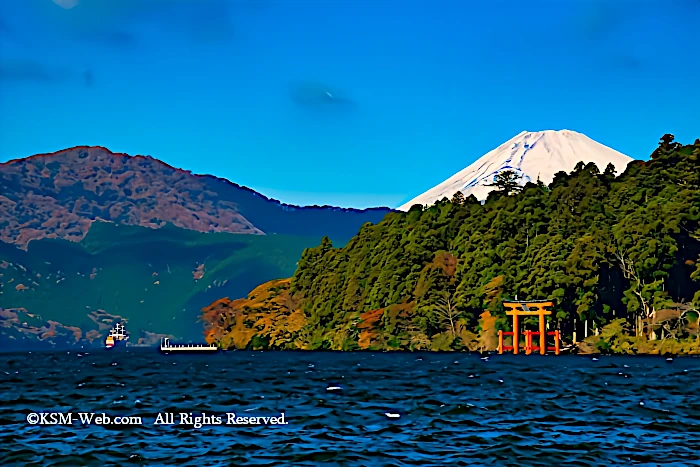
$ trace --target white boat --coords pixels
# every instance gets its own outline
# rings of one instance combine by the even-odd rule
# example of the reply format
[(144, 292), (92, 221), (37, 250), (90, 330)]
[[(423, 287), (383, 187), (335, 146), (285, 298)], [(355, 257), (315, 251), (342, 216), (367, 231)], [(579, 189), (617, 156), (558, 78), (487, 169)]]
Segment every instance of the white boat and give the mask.
[(217, 351), (218, 347), (214, 345), (200, 344), (174, 344), (170, 343), (169, 338), (165, 337), (161, 339), (160, 350), (165, 353), (176, 352), (208, 352)]
[(117, 322), (114, 328), (111, 333), (114, 339), (119, 340), (128, 340), (128, 333), (126, 333), (123, 324)]
[(129, 338), (129, 334), (121, 323), (116, 323), (115, 327), (110, 330), (108, 335), (105, 341), (105, 347), (110, 350), (116, 346), (124, 346)]

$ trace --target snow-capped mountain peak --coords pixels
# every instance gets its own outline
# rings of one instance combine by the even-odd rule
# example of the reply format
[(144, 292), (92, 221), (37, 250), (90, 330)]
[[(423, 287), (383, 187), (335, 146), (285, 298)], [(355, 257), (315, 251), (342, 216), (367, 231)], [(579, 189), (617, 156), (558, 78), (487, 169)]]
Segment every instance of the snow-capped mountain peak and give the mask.
[(578, 162), (595, 163), (602, 172), (610, 162), (614, 165), (618, 174), (624, 171), (631, 158), (617, 151), (599, 143), (578, 132), (564, 129), (533, 132), (524, 131), (481, 157), (475, 162), (438, 185), (418, 196), (398, 208), (405, 211), (415, 204), (430, 205), (444, 197), (450, 198), (459, 190), (467, 197), (473, 194), (480, 201), (484, 201), (493, 187), (487, 186), (493, 182), (497, 174), (510, 170), (521, 176), (521, 183), (536, 182), (538, 178), (545, 184), (550, 184), (558, 171), (571, 172)]

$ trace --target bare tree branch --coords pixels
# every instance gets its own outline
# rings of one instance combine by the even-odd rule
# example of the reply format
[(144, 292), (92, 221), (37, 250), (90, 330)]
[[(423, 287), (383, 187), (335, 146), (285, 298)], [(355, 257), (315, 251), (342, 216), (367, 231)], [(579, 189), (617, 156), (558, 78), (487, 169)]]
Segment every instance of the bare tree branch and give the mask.
[[(652, 323), (650, 323), (651, 337), (653, 340), (655, 336), (653, 328), (653, 321), (656, 315), (656, 311), (653, 304), (646, 299), (643, 294), (644, 287), (648, 285), (640, 277), (634, 265), (634, 262), (622, 252), (621, 248), (618, 246), (615, 251), (615, 255), (619, 263), (625, 278), (631, 281), (635, 286), (630, 290), (639, 300), (642, 310), (642, 317), (647, 320), (651, 319)], [(638, 319), (637, 330), (637, 335), (641, 335), (641, 324)]]
[(442, 324), (448, 326), (453, 338), (456, 338), (456, 323), (458, 315), (458, 312), (453, 300), (452, 296), (448, 293), (440, 299), (437, 305), (433, 307), (433, 310), (440, 320)]

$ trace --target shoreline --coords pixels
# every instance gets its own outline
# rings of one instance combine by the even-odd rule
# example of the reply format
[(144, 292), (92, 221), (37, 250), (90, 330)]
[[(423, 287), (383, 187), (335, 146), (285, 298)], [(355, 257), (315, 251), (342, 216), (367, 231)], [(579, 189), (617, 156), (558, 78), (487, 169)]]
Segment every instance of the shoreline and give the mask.
[[(545, 357), (568, 357), (572, 356), (589, 357), (610, 356), (676, 358), (686, 357), (693, 358), (700, 358), (700, 350), (687, 353), (657, 352), (623, 352), (575, 351), (563, 352), (556, 356), (552, 351), (544, 355), (533, 353), (528, 355), (523, 352), (515, 355), (511, 352), (500, 354), (496, 351), (486, 351), (482, 352), (459, 350), (377, 350), (367, 349), (345, 350), (317, 349), (313, 350), (299, 349), (220, 349), (215, 352), (207, 353), (201, 353), (201, 355), (210, 355), (236, 353), (248, 354), (253, 353), (294, 353), (302, 355), (325, 354), (378, 354), (382, 353), (429, 355), (435, 354), (489, 357), (516, 357), (520, 358)], [(0, 349), (0, 355), (38, 353), (54, 353), (59, 352), (68, 354), (95, 355), (114, 353), (111, 349), (107, 349), (103, 347), (87, 348), (55, 347), (41, 347), (43, 348), (19, 349)], [(123, 355), (131, 350), (135, 353), (152, 352), (156, 355), (166, 355), (156, 346), (132, 346), (117, 353)], [(200, 355), (200, 353), (188, 353), (188, 355)]]

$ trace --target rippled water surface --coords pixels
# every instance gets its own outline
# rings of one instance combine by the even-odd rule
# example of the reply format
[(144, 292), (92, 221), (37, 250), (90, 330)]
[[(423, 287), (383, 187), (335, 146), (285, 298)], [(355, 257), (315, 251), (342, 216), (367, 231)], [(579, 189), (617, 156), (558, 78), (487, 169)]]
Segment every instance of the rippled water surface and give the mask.
[[(88, 353), (46, 352), (0, 354), (0, 465), (340, 465), (344, 466), (545, 465), (698, 465), (700, 458), (700, 359), (678, 358), (671, 362), (659, 357), (621, 357), (535, 356), (492, 356), (488, 359), (462, 354), (374, 353), (231, 352), (210, 355), (161, 355), (152, 349), (117, 353), (97, 349)], [(153, 425), (159, 412), (220, 415), (231, 411), (241, 415), (276, 416), (283, 412), (287, 425), (265, 426), (218, 425), (214, 426)], [(113, 416), (141, 416), (142, 426), (84, 425), (32, 426), (25, 421), (30, 412), (98, 412)]]

